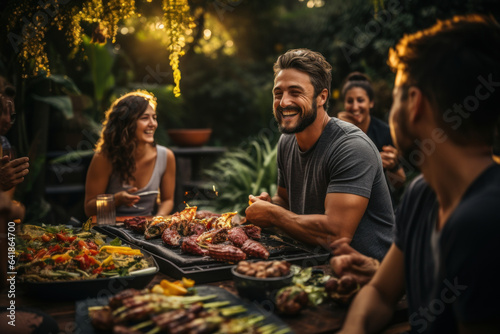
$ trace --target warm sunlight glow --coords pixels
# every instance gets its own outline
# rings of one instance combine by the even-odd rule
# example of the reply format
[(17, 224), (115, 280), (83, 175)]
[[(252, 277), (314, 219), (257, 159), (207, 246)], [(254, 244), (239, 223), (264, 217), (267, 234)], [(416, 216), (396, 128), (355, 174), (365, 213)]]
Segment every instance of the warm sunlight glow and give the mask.
[(204, 37), (206, 40), (210, 39), (210, 38), (212, 34), (211, 30), (207, 29), (205, 29), (203, 33), (204, 35)]

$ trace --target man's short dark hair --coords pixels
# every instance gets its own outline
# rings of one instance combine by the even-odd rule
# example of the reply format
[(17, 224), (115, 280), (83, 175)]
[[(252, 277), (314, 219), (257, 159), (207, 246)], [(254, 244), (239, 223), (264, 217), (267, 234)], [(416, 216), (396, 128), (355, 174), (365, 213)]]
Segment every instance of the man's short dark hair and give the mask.
[(447, 20), (439, 21), (433, 27), (403, 37), (394, 49), (390, 49), (388, 62), (394, 71), (402, 70), (406, 78), (402, 88), (405, 92), (409, 86), (417, 86), (429, 100), (440, 111), (435, 116), (438, 123), (453, 141), (460, 144), (474, 143), (491, 145), (493, 138), (493, 127), (499, 114), (500, 102), (500, 27), (497, 21), (492, 17), (474, 14), (465, 16), (457, 16)]
[(279, 57), (273, 67), (275, 77), (281, 70), (288, 69), (295, 69), (307, 73), (314, 88), (315, 98), (325, 89), (329, 92), (323, 109), (327, 110), (331, 87), (332, 75), (331, 71), (332, 67), (326, 60), (324, 56), (318, 52), (312, 51), (308, 49), (291, 49)]

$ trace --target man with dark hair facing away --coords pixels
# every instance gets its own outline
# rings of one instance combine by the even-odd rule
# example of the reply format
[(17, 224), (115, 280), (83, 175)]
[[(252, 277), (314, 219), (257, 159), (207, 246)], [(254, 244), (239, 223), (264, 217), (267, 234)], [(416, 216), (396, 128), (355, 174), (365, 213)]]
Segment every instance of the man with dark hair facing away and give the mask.
[[(419, 166), (423, 176), (414, 180), (407, 191), (396, 216), (395, 240), (384, 260), (372, 279), (359, 293), (351, 305), (342, 333), (379, 332), (390, 319), (395, 306), (406, 290), (412, 333), (500, 333), (500, 290), (497, 283), (500, 261), (499, 239), (500, 233), (500, 166), (493, 162), (492, 147), (495, 123), (499, 116), (500, 100), (500, 26), (493, 18), (475, 15), (440, 21), (431, 28), (404, 37), (389, 54), (389, 64), (396, 73), (393, 103), (389, 119), (394, 143), (405, 158)], [(340, 273), (356, 272), (355, 268), (369, 267), (369, 259), (349, 249), (344, 240), (338, 240), (333, 244), (334, 254), (344, 254), (331, 259), (332, 269)]]

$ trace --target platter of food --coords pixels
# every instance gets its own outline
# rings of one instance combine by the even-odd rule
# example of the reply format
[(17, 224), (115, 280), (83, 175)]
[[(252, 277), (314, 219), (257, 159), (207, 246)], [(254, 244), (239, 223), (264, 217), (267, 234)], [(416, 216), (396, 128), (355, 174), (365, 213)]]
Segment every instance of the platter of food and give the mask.
[(231, 278), (231, 269), (233, 264), (245, 260), (259, 259), (264, 260), (281, 260), (305, 266), (311, 266), (326, 263), (330, 253), (321, 247), (313, 247), (305, 245), (283, 235), (277, 235), (274, 231), (266, 230), (248, 223), (233, 213), (216, 214), (203, 211), (197, 211), (197, 207), (187, 207), (186, 209), (173, 215), (164, 217), (158, 216), (151, 219), (143, 217), (131, 217), (114, 226), (98, 226), (94, 228), (98, 231), (113, 237), (117, 237), (128, 243), (133, 244), (152, 254), (159, 264), (161, 271), (175, 278), (186, 277), (194, 279), (201, 283)]
[(149, 291), (127, 290), (108, 299), (90, 299), (78, 301), (76, 305), (76, 328), (79, 332), (88, 334), (114, 332), (128, 333), (249, 333), (285, 334), (293, 332), (279, 317), (262, 309), (253, 303), (245, 301), (224, 289), (218, 287), (201, 285), (194, 288), (194, 295), (186, 296), (167, 296)]
[(154, 257), (133, 245), (129, 246), (123, 244), (119, 239), (111, 240), (105, 235), (91, 229), (78, 229), (61, 225), (32, 225), (24, 224), (17, 234), (16, 250), (17, 262), (15, 270), (17, 274), (17, 279), (23, 291), (31, 295), (43, 298), (71, 300), (110, 294), (128, 288), (144, 288), (160, 269)]

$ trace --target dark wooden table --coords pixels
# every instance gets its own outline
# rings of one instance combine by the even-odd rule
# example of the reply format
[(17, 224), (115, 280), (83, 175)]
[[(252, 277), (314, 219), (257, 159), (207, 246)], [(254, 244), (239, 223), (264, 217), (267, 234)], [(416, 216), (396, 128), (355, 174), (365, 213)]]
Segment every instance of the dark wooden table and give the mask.
[[(280, 317), (284, 322), (288, 324), (293, 331), (298, 334), (304, 333), (308, 334), (321, 333), (332, 333), (338, 330), (341, 326), (343, 322), (347, 311), (347, 307), (342, 307), (332, 302), (328, 302), (317, 307), (310, 307), (302, 311), (299, 316), (289, 317)], [(15, 298), (16, 307), (26, 307), (38, 309), (51, 316), (59, 325), (60, 333), (67, 333), (86, 334), (75, 324), (75, 315), (76, 313), (74, 301), (56, 301), (35, 299), (27, 295), (18, 289)], [(390, 325), (383, 333), (388, 334), (394, 334), (403, 332), (409, 328), (407, 321), (405, 303), (401, 302)], [(205, 284), (221, 287), (232, 293), (237, 295), (232, 279)], [(168, 279), (172, 281), (173, 279), (162, 273), (158, 273), (148, 286), (151, 287), (155, 284), (159, 283), (162, 279)], [(10, 298), (7, 297), (7, 289), (4, 289), (1, 294), (0, 301), (0, 306), (4, 306), (8, 305)], [(3, 323), (7, 319), (0, 319)]]

